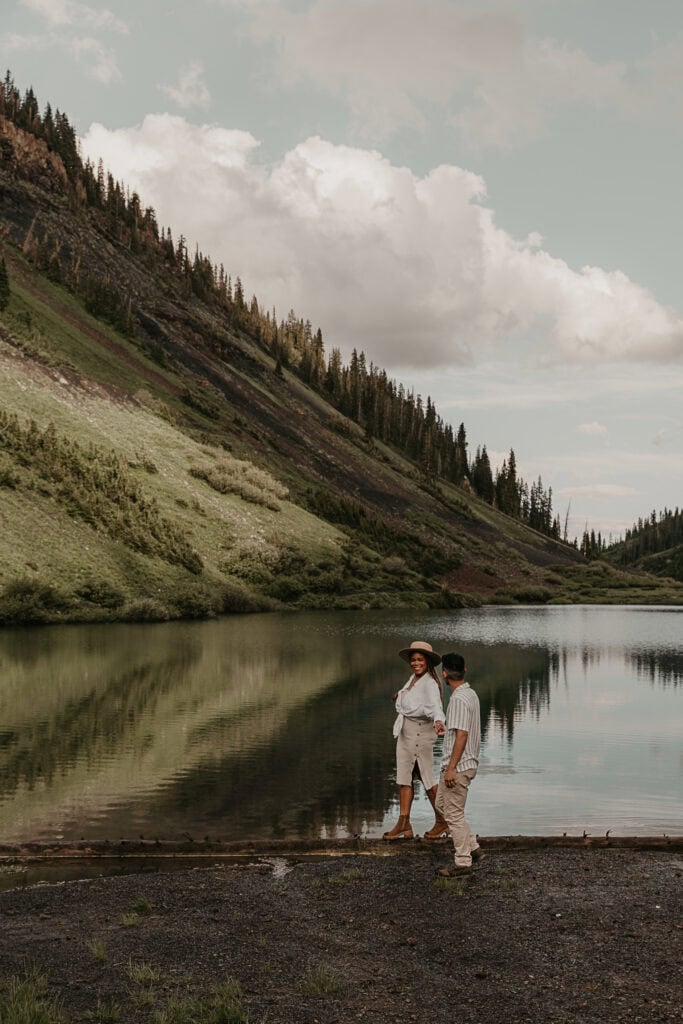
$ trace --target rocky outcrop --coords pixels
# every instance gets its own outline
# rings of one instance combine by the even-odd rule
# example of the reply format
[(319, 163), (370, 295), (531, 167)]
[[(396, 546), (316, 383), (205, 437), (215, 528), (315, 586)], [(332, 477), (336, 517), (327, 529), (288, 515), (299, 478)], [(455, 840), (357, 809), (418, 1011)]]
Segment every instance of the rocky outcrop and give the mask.
[(41, 189), (61, 193), (66, 191), (68, 182), (67, 174), (62, 159), (48, 148), (47, 144), (33, 135), (18, 128), (10, 120), (0, 117), (0, 160), (4, 169), (16, 177), (40, 184)]

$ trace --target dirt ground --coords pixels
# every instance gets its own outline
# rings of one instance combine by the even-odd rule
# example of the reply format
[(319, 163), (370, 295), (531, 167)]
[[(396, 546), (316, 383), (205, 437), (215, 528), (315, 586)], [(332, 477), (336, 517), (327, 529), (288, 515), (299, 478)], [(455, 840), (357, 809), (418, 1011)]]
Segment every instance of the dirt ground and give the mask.
[(491, 851), (471, 877), (438, 884), (434, 869), (450, 860), (446, 847), (390, 857), (351, 855), (293, 862), (278, 858), (249, 865), (217, 866), (25, 887), (0, 894), (0, 977), (20, 973), (28, 960), (47, 974), (50, 992), (59, 997), (67, 1020), (153, 1021), (174, 1000), (204, 995), (226, 978), (238, 979), (243, 995), (241, 1018), (252, 1024), (331, 1024), (335, 1022), (452, 1022), (478, 1024), (683, 1021), (683, 853), (582, 849)]

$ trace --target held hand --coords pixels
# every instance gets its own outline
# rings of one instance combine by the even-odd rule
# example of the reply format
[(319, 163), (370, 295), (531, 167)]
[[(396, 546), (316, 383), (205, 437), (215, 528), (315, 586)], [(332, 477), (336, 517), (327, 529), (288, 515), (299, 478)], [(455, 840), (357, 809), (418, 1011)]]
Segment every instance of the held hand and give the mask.
[(434, 730), (437, 736), (441, 736), (445, 735), (446, 730), (443, 722), (439, 721), (434, 721)]

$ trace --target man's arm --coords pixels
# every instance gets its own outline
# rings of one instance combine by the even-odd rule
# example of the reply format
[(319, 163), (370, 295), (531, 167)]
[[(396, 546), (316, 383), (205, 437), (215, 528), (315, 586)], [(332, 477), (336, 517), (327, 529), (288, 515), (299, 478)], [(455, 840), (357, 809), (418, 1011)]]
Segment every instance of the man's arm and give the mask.
[(456, 735), (455, 741), (448, 765), (444, 774), (444, 781), (446, 786), (450, 788), (455, 785), (456, 769), (465, 749), (468, 735), (468, 731), (461, 729), (455, 729)]

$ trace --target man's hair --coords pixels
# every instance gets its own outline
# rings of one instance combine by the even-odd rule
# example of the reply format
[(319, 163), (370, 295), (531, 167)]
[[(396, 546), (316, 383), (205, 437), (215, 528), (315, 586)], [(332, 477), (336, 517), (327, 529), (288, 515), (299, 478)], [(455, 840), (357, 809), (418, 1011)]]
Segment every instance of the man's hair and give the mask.
[(460, 679), (464, 678), (465, 670), (465, 661), (463, 656), (457, 653), (448, 653), (442, 656), (442, 667), (447, 676), (451, 678)]

